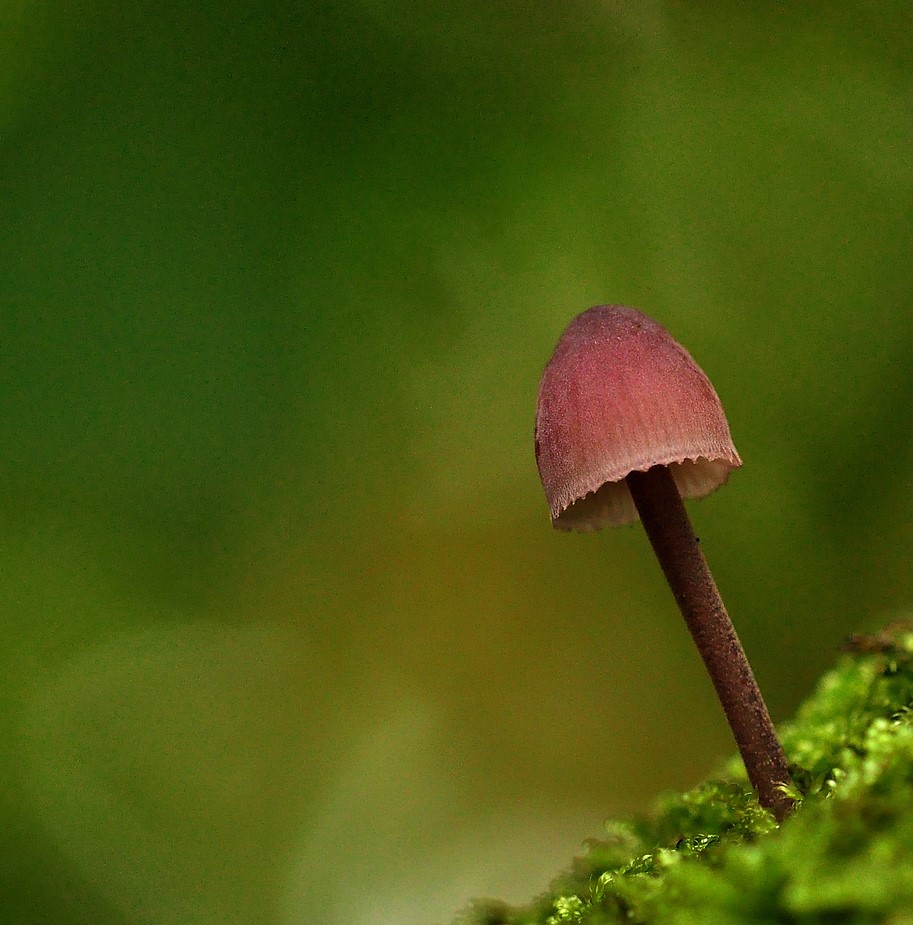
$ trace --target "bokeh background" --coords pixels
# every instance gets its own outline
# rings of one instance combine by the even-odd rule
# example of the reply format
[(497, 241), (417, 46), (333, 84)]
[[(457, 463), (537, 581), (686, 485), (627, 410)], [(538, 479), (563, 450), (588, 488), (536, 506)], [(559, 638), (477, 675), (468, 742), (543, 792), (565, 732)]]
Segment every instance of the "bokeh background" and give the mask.
[(2, 621), (0, 914), (5, 922), (103, 925), (227, 923), (416, 925), (447, 921), (474, 895), (528, 899), (614, 814), (644, 809), (661, 789), (691, 786), (733, 751), (720, 711), (639, 527), (577, 537), (552, 532), (533, 461), (532, 424), (537, 377), (568, 317), (598, 301), (633, 303), (661, 320), (707, 369), (723, 399), (745, 465), (722, 491), (691, 509), (705, 548), (777, 721), (787, 718), (850, 632), (888, 621), (913, 605), (913, 222), (913, 17), (909, 3), (797, 5), (654, 2), (470, 3), (394, 0), (188, 4), (5, 0), (0, 9), (0, 611)]

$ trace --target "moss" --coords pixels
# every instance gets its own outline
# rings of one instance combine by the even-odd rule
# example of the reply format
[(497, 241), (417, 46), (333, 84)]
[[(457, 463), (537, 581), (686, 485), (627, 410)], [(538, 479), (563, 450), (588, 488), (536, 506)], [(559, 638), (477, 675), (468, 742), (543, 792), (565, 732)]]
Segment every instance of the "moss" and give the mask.
[(732, 760), (723, 774), (684, 794), (663, 796), (651, 815), (607, 824), (604, 838), (588, 843), (586, 852), (541, 896), (524, 908), (489, 902), (478, 902), (458, 920), (459, 925), (589, 925), (671, 923), (675, 925), (743, 925), (747, 923), (883, 923), (913, 925), (913, 624), (903, 622), (874, 635), (853, 637), (842, 660), (823, 680), (781, 735), (793, 768), (797, 810), (781, 827), (758, 805), (738, 761)]

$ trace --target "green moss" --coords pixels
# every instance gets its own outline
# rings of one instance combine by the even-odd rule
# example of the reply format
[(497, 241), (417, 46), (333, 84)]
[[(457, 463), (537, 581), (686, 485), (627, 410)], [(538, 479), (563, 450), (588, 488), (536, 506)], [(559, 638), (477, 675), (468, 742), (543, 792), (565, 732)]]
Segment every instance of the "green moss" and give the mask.
[(460, 925), (607, 925), (611, 923), (693, 925), (742, 925), (746, 923), (883, 923), (913, 925), (913, 624), (896, 624), (877, 635), (854, 637), (849, 652), (823, 680), (791, 724), (782, 730), (784, 745), (793, 765), (797, 810), (781, 827), (758, 805), (738, 761), (733, 760), (722, 775), (685, 794), (664, 796), (650, 816), (607, 824), (605, 838), (588, 844), (586, 853), (540, 897), (527, 906), (515, 908), (492, 902), (478, 903), (459, 920)]

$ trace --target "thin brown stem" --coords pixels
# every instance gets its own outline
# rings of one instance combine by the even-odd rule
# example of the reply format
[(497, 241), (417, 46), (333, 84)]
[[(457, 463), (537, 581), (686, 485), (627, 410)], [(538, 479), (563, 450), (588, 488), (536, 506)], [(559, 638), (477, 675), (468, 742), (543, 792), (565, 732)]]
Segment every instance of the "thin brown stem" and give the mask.
[(786, 757), (751, 669), (702, 552), (672, 474), (666, 466), (656, 466), (645, 472), (633, 472), (627, 478), (627, 483), (644, 527), (683, 616), (702, 657), (732, 730), (750, 780), (758, 793), (759, 801), (781, 821), (790, 811), (794, 803), (779, 787), (789, 780)]

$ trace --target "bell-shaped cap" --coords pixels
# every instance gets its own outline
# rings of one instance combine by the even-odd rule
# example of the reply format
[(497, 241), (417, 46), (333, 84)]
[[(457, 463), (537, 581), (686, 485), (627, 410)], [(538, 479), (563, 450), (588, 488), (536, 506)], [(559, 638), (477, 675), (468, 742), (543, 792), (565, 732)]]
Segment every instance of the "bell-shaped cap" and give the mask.
[(639, 518), (624, 478), (633, 471), (645, 471), (656, 465), (668, 465), (683, 497), (702, 497), (726, 482), (731, 470), (741, 465), (722, 406), (711, 383), (690, 355), (662, 326), (633, 308), (600, 304), (575, 317), (563, 333), (543, 373), (538, 394), (535, 437), (536, 458), (554, 526), (559, 529), (594, 530), (635, 520)]

